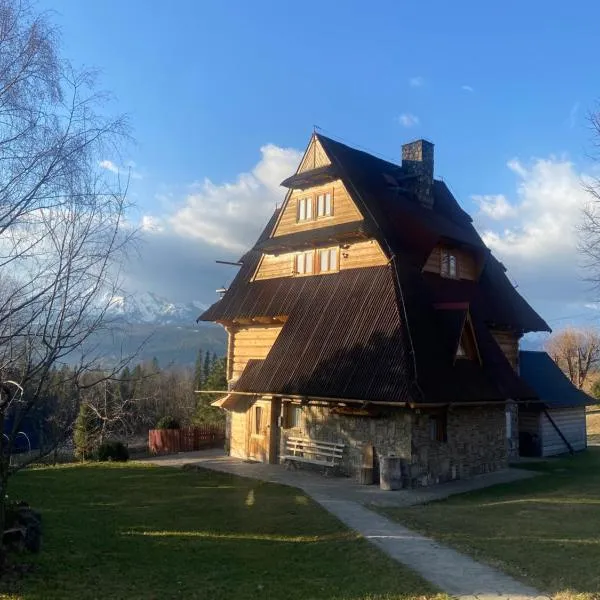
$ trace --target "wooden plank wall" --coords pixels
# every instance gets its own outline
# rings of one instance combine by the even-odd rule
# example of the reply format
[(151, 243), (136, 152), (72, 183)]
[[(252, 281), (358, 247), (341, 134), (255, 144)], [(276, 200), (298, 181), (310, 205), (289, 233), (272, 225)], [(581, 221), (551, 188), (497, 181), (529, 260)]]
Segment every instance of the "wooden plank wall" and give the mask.
[[(475, 258), (469, 253), (460, 249), (453, 249), (453, 253), (456, 255), (458, 263), (458, 275), (460, 279), (471, 280), (477, 280), (477, 268)], [(441, 270), (441, 250), (442, 246), (436, 246), (431, 253), (426, 262), (422, 270), (439, 274)]]
[[(273, 233), (273, 237), (300, 231), (306, 231), (343, 223), (362, 220), (362, 215), (352, 200), (341, 180), (337, 180), (327, 185), (315, 187), (308, 190), (294, 190), (289, 197)], [(333, 216), (297, 222), (297, 199), (311, 195), (326, 192), (332, 193), (333, 209)], [(312, 214), (316, 215), (316, 202)]]
[(331, 165), (331, 163), (320, 142), (313, 137), (311, 140), (299, 167), (297, 172), (299, 173), (311, 170), (319, 167)]
[(246, 410), (237, 410), (231, 411), (230, 416), (231, 421), (230, 430), (230, 455), (239, 458), (247, 458), (247, 430), (248, 418)]
[(373, 266), (378, 266), (387, 264), (388, 260), (379, 243), (375, 240), (367, 240), (367, 241), (351, 244), (348, 249), (340, 248), (340, 270), (358, 268)]
[[(585, 449), (587, 444), (585, 407), (576, 407), (572, 408), (549, 409), (550, 415), (565, 437), (576, 451)], [(541, 420), (542, 456), (552, 456), (569, 452), (568, 448), (545, 414), (542, 412)]]
[[(340, 248), (339, 266), (341, 270), (374, 266), (386, 265), (388, 260), (379, 244), (376, 240), (368, 240), (351, 244), (348, 249)], [(268, 279), (280, 277), (289, 277), (293, 275), (293, 269), (295, 253), (288, 253), (277, 256), (264, 255), (261, 262), (258, 267), (254, 279), (257, 280)]]
[(519, 336), (515, 333), (511, 331), (497, 330), (489, 330), (512, 366), (516, 371), (518, 362), (518, 354)]
[(233, 379), (237, 379), (241, 374), (249, 359), (264, 359), (267, 355), (280, 332), (283, 326), (279, 325), (253, 325), (251, 326), (244, 326), (237, 327), (229, 334), (233, 336), (233, 350), (232, 354), (233, 358), (233, 364), (231, 371)]
[(293, 274), (294, 260), (294, 254), (292, 253), (277, 255), (263, 255), (254, 277), (255, 280), (269, 279), (281, 277), (288, 277)]

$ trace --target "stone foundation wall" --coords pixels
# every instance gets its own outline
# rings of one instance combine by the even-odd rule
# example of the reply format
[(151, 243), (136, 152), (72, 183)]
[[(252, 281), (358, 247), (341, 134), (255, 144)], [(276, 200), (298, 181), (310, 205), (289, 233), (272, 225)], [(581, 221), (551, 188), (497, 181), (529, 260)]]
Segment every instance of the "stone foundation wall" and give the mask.
[(306, 437), (317, 440), (342, 443), (346, 445), (344, 459), (341, 470), (347, 476), (356, 476), (362, 465), (362, 454), (365, 444), (374, 444), (376, 464), (378, 456), (394, 455), (409, 459), (411, 450), (411, 414), (405, 411), (388, 409), (378, 417), (351, 416), (332, 414), (331, 408), (324, 406), (305, 406), (302, 410), (301, 425), (295, 428), (285, 428), (285, 407), (281, 439), (280, 456), (285, 455), (285, 445), (287, 437)]
[(461, 408), (450, 409), (447, 413), (447, 442), (432, 440), (430, 417), (431, 413), (423, 412), (414, 415), (414, 421), (412, 433), (412, 457), (410, 463), (406, 465), (406, 487), (412, 487), (429, 485), (455, 479), (465, 479), (480, 474), (502, 469), (508, 467), (508, 446), (506, 436), (506, 426), (505, 405), (485, 407)]

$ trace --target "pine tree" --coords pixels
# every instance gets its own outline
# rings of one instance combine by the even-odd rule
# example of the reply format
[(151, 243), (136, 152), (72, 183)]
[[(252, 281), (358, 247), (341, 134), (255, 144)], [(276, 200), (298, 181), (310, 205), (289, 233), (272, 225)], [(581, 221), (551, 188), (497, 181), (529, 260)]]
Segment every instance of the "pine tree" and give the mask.
[(195, 364), (193, 384), (195, 390), (201, 390), (205, 379), (204, 375), (203, 358), (204, 355), (202, 350), (200, 349), (197, 356)]
[(74, 427), (74, 435), (75, 455), (83, 461), (92, 456), (96, 443), (96, 420), (93, 412), (87, 403), (81, 403), (76, 421)]
[[(198, 394), (199, 397), (194, 418), (194, 422), (199, 424), (210, 423), (221, 423), (225, 420), (223, 411), (216, 407), (211, 406), (211, 402), (218, 397), (218, 394)], [(208, 376), (205, 381), (204, 389), (224, 391), (227, 389), (226, 366), (226, 358), (216, 358), (216, 356)]]
[[(211, 370), (210, 355), (208, 351), (207, 351), (205, 356), (203, 368), (204, 382), (206, 383), (210, 374)], [(207, 389), (210, 389), (208, 388), (204, 387)]]

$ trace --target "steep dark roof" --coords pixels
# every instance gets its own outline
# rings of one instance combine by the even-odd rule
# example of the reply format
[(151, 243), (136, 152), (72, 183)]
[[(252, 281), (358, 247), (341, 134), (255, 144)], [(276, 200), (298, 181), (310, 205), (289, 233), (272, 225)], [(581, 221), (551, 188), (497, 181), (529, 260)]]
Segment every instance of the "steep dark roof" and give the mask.
[(391, 268), (384, 266), (343, 271), (334, 275), (305, 277), (289, 280), (276, 280), (289, 288), (288, 293), (279, 295), (284, 303), (289, 303), (289, 317), (266, 359), (261, 361), (252, 361), (235, 384), (234, 389), (249, 392), (268, 392), (396, 402), (411, 402), (411, 380), (404, 375), (411, 364), (406, 352)]
[(520, 375), (534, 389), (543, 403), (549, 408), (574, 407), (594, 404), (598, 402), (574, 386), (547, 353), (532, 351), (521, 351), (519, 355)]
[[(239, 391), (425, 403), (447, 403), (537, 399), (536, 392), (515, 372), (490, 332), (490, 326), (522, 332), (550, 329), (512, 286), (501, 264), (493, 257), (473, 227), (470, 216), (462, 210), (444, 182), (434, 181), (434, 209), (420, 205), (412, 188), (415, 178), (404, 173), (400, 167), (320, 135), (316, 136), (332, 161), (331, 172), (338, 172), (364, 217), (363, 231), (376, 237), (391, 260), (388, 266), (346, 270), (335, 274), (251, 281), (263, 250), (277, 250), (283, 244), (317, 244), (345, 227), (354, 229), (356, 224), (271, 238), (278, 213), (274, 214), (253, 249), (242, 258), (243, 265), (224, 297), (200, 316), (198, 320), (221, 321), (259, 317), (289, 317), (265, 360), (251, 360), (234, 387)], [(421, 271), (434, 246), (446, 240), (468, 248), (478, 259), (481, 275), (479, 281), (457, 281)], [(468, 311), (482, 361), (455, 360), (456, 343)], [(440, 305), (460, 305), (460, 312), (448, 313), (440, 309)]]

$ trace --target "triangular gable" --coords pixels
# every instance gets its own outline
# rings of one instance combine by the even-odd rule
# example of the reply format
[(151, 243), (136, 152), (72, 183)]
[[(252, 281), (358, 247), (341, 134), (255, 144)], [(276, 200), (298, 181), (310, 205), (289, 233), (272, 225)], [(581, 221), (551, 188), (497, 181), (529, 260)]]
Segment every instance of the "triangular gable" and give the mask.
[[(271, 237), (346, 223), (361, 221), (364, 217), (341, 179), (336, 179), (304, 190), (290, 189), (287, 193), (277, 221), (270, 236)], [(319, 220), (314, 219), (298, 222), (297, 217), (297, 202), (299, 197), (312, 196), (317, 193), (329, 193), (332, 199), (333, 207), (333, 214), (330, 218)], [(298, 168), (297, 173), (325, 166), (331, 165), (331, 161), (317, 137), (313, 134)], [(317, 207), (313, 205), (313, 215)]]
[(460, 338), (455, 355), (455, 361), (458, 359), (465, 359), (478, 361), (481, 365), (481, 358), (475, 336), (472, 322), (469, 313), (467, 312)]
[(331, 162), (317, 137), (313, 134), (310, 142), (301, 161), (296, 173), (300, 173), (322, 167), (331, 165)]

